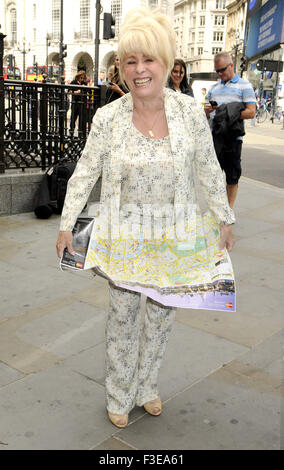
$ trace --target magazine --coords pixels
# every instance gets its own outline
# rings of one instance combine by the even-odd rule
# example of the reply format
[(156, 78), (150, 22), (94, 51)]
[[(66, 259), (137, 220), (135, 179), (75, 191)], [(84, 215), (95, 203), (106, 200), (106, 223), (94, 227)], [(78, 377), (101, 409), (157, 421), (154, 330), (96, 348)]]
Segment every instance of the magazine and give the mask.
[(85, 265), (93, 226), (94, 218), (90, 217), (79, 217), (77, 220), (72, 232), (73, 238), (72, 244), (75, 254), (74, 256), (69, 253), (65, 247), (60, 263), (61, 269), (69, 269), (82, 270), (86, 269)]

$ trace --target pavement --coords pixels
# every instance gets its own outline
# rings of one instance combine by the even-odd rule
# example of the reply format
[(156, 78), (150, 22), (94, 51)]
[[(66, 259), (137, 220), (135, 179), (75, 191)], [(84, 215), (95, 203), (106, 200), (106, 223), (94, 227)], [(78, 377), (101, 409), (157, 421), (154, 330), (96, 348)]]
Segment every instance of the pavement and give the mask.
[[(0, 217), (0, 270), (1, 292), (0, 339), (0, 450), (122, 450), (158, 450), (166, 449), (177, 450), (278, 450), (284, 448), (283, 366), (284, 288), (284, 189), (242, 177), (235, 209), (237, 220), (234, 230), (237, 242), (231, 255), (237, 284), (237, 313), (196, 310), (178, 310), (160, 376), (160, 389), (164, 413), (159, 417), (151, 417), (138, 407), (131, 412), (129, 426), (121, 430), (113, 426), (107, 418), (104, 395), (104, 362), (105, 344), (104, 333), (108, 304), (108, 287), (106, 281), (98, 277), (94, 278), (88, 273), (73, 274), (60, 271), (55, 251), (59, 217), (55, 216), (47, 220), (37, 220), (32, 213)], [(257, 145), (263, 137), (277, 139), (277, 144), (283, 145), (284, 131), (263, 127), (247, 128), (247, 145)], [(142, 312), (146, 306), (143, 298)]]

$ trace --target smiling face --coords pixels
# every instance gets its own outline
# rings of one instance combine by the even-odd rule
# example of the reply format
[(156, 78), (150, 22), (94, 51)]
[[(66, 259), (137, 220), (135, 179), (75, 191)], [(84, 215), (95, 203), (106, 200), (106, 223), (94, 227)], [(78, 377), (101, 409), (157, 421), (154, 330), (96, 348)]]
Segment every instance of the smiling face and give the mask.
[(114, 64), (117, 69), (119, 68), (120, 63), (118, 55), (116, 55), (114, 60)]
[(180, 85), (184, 77), (185, 73), (185, 72), (184, 68), (180, 65), (176, 64), (178, 65), (175, 65), (171, 73), (171, 76), (174, 86), (175, 87), (179, 89), (180, 87)]
[(165, 83), (166, 73), (165, 67), (156, 59), (137, 52), (138, 53), (133, 53), (126, 57), (122, 65), (122, 72), (129, 89), (133, 96), (139, 98), (154, 98), (161, 94)]

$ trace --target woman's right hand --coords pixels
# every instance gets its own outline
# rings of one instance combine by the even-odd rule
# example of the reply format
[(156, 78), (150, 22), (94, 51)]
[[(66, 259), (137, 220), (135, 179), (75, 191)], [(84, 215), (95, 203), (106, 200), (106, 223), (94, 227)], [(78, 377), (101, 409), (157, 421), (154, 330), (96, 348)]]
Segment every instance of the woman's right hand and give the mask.
[(108, 87), (113, 91), (114, 91), (122, 96), (124, 95), (124, 93), (121, 89), (116, 83), (111, 83), (113, 84)]
[(56, 244), (57, 254), (59, 258), (61, 258), (63, 254), (65, 247), (68, 251), (73, 257), (75, 253), (73, 249), (72, 242), (72, 232), (70, 231), (60, 231), (58, 237)]

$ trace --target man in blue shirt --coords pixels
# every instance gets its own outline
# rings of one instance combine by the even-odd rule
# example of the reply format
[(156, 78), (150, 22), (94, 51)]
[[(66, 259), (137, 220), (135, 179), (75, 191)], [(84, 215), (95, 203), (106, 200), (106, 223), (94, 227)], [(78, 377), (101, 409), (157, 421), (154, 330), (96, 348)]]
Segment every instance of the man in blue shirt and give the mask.
[[(207, 117), (213, 120), (217, 107), (223, 104), (227, 104), (235, 102), (244, 103), (245, 109), (240, 114), (240, 119), (250, 119), (254, 118), (256, 110), (256, 100), (252, 85), (246, 80), (239, 77), (234, 71), (232, 59), (229, 53), (225, 52), (221, 52), (214, 57), (214, 68), (219, 77), (219, 81), (211, 87), (207, 95), (209, 101), (215, 101), (217, 105), (206, 104), (204, 108), (206, 113)], [(238, 137), (232, 144), (230, 149), (227, 148), (221, 155), (217, 155), (221, 167), (226, 174), (227, 190), (229, 204), (232, 209), (237, 195), (238, 187), (238, 182), (241, 175), (241, 159), (242, 137)]]

